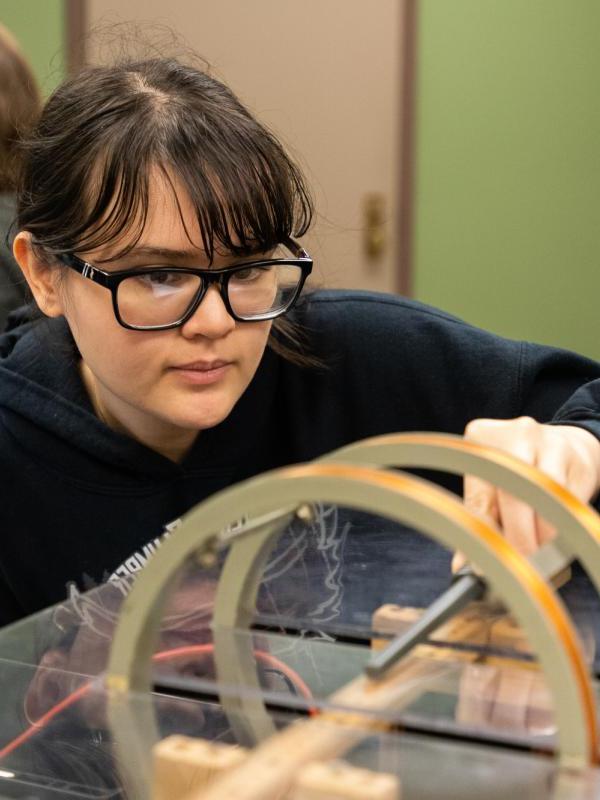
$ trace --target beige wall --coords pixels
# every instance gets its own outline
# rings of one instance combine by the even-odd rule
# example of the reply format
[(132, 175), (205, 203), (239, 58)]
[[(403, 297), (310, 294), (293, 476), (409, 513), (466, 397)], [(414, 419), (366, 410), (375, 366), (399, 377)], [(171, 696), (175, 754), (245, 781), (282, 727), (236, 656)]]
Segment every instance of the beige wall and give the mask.
[[(399, 139), (401, 0), (377, 0), (376, 4), (357, 0), (206, 0), (195, 2), (184, 0), (88, 0), (88, 19), (91, 26), (118, 20), (143, 20), (168, 25), (185, 36), (190, 45), (210, 62), (217, 76), (223, 78), (252, 110), (279, 134), (304, 167), (315, 192), (319, 214), (315, 230), (304, 242), (317, 261), (317, 271), (328, 285), (357, 286), (391, 291), (397, 286), (397, 198), (399, 182)], [(385, 199), (387, 244), (382, 259), (374, 261), (364, 256), (363, 203), (366, 193), (381, 193)]]

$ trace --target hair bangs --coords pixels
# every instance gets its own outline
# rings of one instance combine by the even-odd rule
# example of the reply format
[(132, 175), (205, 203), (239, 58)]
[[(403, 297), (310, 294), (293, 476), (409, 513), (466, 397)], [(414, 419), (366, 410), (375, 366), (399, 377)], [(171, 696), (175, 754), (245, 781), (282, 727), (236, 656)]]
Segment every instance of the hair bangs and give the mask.
[[(33, 170), (31, 175), (25, 173), (18, 211), (18, 221), (21, 228), (30, 231), (35, 244), (49, 255), (67, 252), (85, 252), (114, 245), (121, 245), (120, 252), (126, 252), (134, 246), (144, 231), (149, 209), (149, 188), (153, 143), (147, 127), (130, 124), (112, 130), (111, 135), (90, 140), (83, 134), (77, 146), (66, 140), (57, 143), (57, 154), (52, 171)], [(71, 198), (71, 202), (58, 204), (48, 186), (50, 182), (61, 185), (65, 196)], [(86, 149), (87, 159), (75, 161), (68, 150), (76, 146)], [(29, 163), (36, 167), (36, 140), (31, 145), (34, 154)]]
[(113, 157), (103, 162), (97, 169), (98, 178), (88, 189), (85, 206), (90, 210), (82, 217), (80, 230), (71, 244), (72, 249), (84, 252), (111, 247), (111, 258), (117, 258), (125, 254), (137, 244), (145, 228), (149, 206), (149, 181), (148, 170), (145, 164), (138, 164), (132, 159), (125, 160)]
[[(41, 256), (100, 251), (100, 261), (120, 258), (139, 243), (152, 212), (154, 185), (157, 175), (172, 191), (184, 231), (193, 246), (202, 246), (210, 262), (216, 253), (243, 256), (268, 251), (291, 238), (301, 237), (310, 228), (314, 205), (300, 169), (273, 134), (246, 109), (231, 90), (207, 72), (172, 58), (158, 57), (136, 62), (87, 67), (64, 82), (48, 99), (37, 125), (22, 147), (24, 156), (17, 194), (17, 229), (28, 232)], [(270, 346), (287, 358), (307, 364), (297, 351), (302, 345), (292, 321), (278, 318), (274, 323)], [(189, 201), (193, 207), (196, 219), (183, 212)]]
[(299, 171), (284, 152), (278, 142), (263, 127), (258, 138), (254, 129), (251, 133), (239, 124), (237, 130), (199, 129), (200, 123), (186, 114), (179, 118), (175, 115), (170, 117), (161, 152), (162, 158), (160, 166), (167, 176), (175, 175), (186, 191), (195, 210), (203, 248), (209, 260), (213, 260), (215, 251), (241, 256), (267, 251), (292, 237), (303, 235), (310, 225), (312, 217), (312, 201)]

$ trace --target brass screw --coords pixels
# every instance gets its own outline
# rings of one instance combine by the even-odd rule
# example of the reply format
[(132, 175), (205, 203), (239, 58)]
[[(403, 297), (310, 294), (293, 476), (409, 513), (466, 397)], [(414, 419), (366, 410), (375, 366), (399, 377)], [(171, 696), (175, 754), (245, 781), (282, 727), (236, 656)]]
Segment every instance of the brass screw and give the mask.
[(316, 518), (315, 510), (313, 505), (307, 503), (303, 504), (297, 508), (295, 514), (298, 519), (305, 523), (309, 524), (314, 522)]
[(216, 565), (217, 561), (216, 554), (214, 551), (203, 552), (203, 553), (199, 555), (198, 560), (198, 564), (203, 568), (208, 569), (212, 568)]
[(197, 562), (202, 568), (209, 569), (213, 567), (217, 564), (217, 556), (216, 539), (213, 538), (206, 542), (204, 548), (197, 553)]

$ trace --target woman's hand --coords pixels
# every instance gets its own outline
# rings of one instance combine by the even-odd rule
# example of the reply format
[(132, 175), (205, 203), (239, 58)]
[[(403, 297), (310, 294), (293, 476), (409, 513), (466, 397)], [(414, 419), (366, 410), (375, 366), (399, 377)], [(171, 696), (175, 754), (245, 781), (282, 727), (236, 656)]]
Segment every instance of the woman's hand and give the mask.
[[(503, 450), (538, 468), (571, 491), (575, 496), (587, 503), (592, 499), (600, 487), (600, 443), (591, 433), (581, 428), (540, 424), (528, 416), (510, 420), (477, 419), (469, 423), (465, 431), (466, 440)], [(528, 555), (554, 536), (554, 530), (526, 504), (486, 482), (472, 476), (466, 476), (464, 486), (464, 503), (470, 510), (491, 518), (501, 529), (508, 540), (523, 554)], [(456, 554), (452, 569), (457, 569), (465, 562), (460, 554)]]

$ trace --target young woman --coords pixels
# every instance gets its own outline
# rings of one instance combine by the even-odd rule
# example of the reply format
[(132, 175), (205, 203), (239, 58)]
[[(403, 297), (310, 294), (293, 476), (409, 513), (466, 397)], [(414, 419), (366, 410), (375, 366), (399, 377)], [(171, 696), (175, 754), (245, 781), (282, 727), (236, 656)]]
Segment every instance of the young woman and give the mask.
[[(462, 323), (445, 313), (399, 297), (341, 291), (320, 291), (298, 298), (312, 263), (298, 240), (309, 227), (313, 207), (302, 176), (273, 135), (257, 122), (224, 85), (199, 70), (170, 59), (89, 69), (64, 83), (50, 98), (27, 149), (20, 191), (14, 252), (46, 321), (21, 321), (3, 337), (0, 373), (0, 467), (4, 486), (0, 546), (0, 622), (5, 623), (111, 578), (133, 576), (185, 512), (211, 493), (264, 470), (313, 458), (351, 441), (390, 431), (433, 430), (460, 433), (477, 418), (468, 435), (507, 447), (544, 466), (588, 499), (599, 485), (600, 444), (584, 426), (546, 428), (530, 419), (496, 423), (479, 419), (526, 417), (548, 422), (579, 385), (600, 375), (600, 365), (568, 352), (505, 340)], [(507, 522), (524, 515), (523, 509), (475, 484), (472, 503), (484, 502)], [(521, 535), (523, 549), (532, 548), (542, 534), (526, 513)]]

